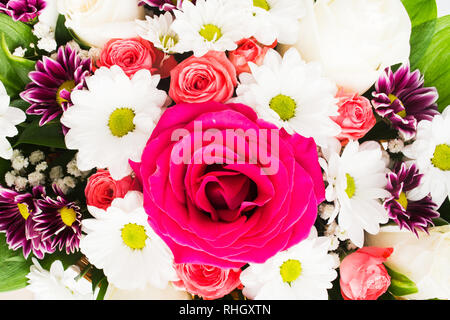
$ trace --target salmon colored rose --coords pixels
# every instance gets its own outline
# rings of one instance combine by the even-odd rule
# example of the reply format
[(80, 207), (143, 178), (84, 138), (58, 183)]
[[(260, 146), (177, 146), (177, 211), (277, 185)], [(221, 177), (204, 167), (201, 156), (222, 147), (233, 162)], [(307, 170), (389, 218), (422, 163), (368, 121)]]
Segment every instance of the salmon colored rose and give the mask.
[(375, 300), (387, 291), (390, 285), (390, 278), (383, 264), (386, 260), (393, 252), (393, 248), (364, 247), (345, 257), (340, 265), (340, 284), (342, 296), (346, 300)]
[(252, 37), (253, 38), (243, 39), (237, 42), (238, 48), (228, 54), (229, 59), (236, 69), (237, 75), (245, 72), (249, 73), (251, 72), (248, 63), (251, 62), (257, 65), (261, 65), (268, 50), (275, 47), (277, 43), (277, 40), (270, 46), (266, 46), (259, 43), (256, 39)]
[(357, 140), (365, 136), (373, 127), (376, 123), (376, 121), (370, 101), (357, 93), (351, 93), (345, 92), (341, 89), (337, 95), (339, 116), (331, 117), (333, 121), (337, 123), (342, 129), (341, 133), (337, 137), (343, 145), (347, 144), (349, 140)]
[(174, 283), (174, 285), (183, 290), (185, 290), (194, 295), (197, 295), (206, 300), (212, 300), (221, 298), (228, 294), (241, 285), (240, 277), (241, 269), (224, 269), (212, 266), (197, 264), (175, 264), (174, 267), (180, 280)]
[(108, 68), (114, 65), (117, 65), (130, 77), (138, 71), (142, 69), (147, 69), (153, 74), (160, 74), (162, 78), (167, 78), (170, 74), (171, 69), (175, 67), (177, 63), (173, 56), (167, 56), (161, 51), (156, 49), (152, 43), (139, 37), (134, 38), (124, 39), (112, 39), (106, 43), (101, 52), (99, 59), (95, 62), (94, 69), (102, 67), (106, 67)]
[(197, 57), (193, 56), (183, 61), (171, 71), (171, 79), (169, 95), (176, 103), (200, 103), (210, 101), (221, 102), (225, 102), (232, 97), (237, 82), (236, 71), (233, 65), (223, 52), (210, 51), (205, 55), (201, 57)]
[(114, 180), (111, 176), (108, 170), (102, 170), (100, 169), (93, 175), (89, 177), (87, 185), (85, 189), (85, 194), (88, 206), (93, 206), (105, 210), (109, 207), (115, 198), (122, 198), (126, 195), (128, 191), (135, 190), (139, 190), (140, 188), (138, 180), (128, 176), (119, 181)]

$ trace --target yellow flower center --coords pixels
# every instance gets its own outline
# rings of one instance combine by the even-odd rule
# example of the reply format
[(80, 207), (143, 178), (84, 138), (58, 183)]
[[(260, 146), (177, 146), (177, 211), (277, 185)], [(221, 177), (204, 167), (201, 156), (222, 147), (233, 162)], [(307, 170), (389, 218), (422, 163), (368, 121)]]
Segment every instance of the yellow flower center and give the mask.
[(216, 41), (220, 39), (222, 37), (222, 33), (220, 28), (212, 24), (205, 24), (198, 33), (206, 40), (210, 42)]
[(298, 279), (301, 274), (302, 270), (301, 264), (299, 260), (290, 259), (286, 261), (280, 266), (280, 274), (284, 282), (290, 284), (294, 281)]
[(446, 144), (441, 144), (436, 147), (432, 160), (431, 158), (431, 160), (432, 164), (437, 168), (443, 171), (450, 171), (450, 146)]
[(109, 120), (108, 125), (113, 136), (119, 137), (119, 138), (124, 136), (133, 131), (134, 131), (135, 127), (133, 120), (134, 120), (135, 114), (133, 110), (129, 108), (119, 108), (111, 113)]
[(401, 192), (399, 197), (400, 198), (396, 200), (406, 211), (408, 204), (408, 200), (405, 193), (403, 192)]
[(148, 238), (144, 228), (145, 227), (140, 225), (129, 223), (123, 227), (121, 234), (123, 240), (126, 245), (132, 249), (143, 249), (145, 246), (146, 239)]
[(75, 88), (75, 84), (74, 80), (69, 80), (64, 82), (63, 82), (59, 88), (58, 89), (56, 95), (56, 100), (59, 106), (61, 106), (63, 103), (68, 101), (68, 100), (61, 97), (60, 94), (62, 90), (66, 90), (70, 92)]
[(63, 207), (63, 208), (59, 210), (60, 215), (62, 220), (64, 224), (70, 227), (76, 220), (76, 215), (77, 215), (74, 209)]
[(159, 37), (161, 43), (164, 48), (164, 49), (168, 50), (176, 45), (177, 42), (178, 44), (178, 37), (169, 35), (161, 35), (160, 38)]
[(20, 213), (24, 219), (25, 220), (27, 220), (30, 214), (30, 213), (28, 209), (28, 205), (23, 203), (18, 203), (17, 206), (19, 210)]
[(399, 101), (401, 105), (401, 106), (405, 109), (401, 111), (396, 114), (400, 116), (400, 117), (405, 118), (407, 115), (406, 111), (403, 104), (398, 97), (392, 94), (389, 94), (388, 96), (391, 102), (392, 103), (397, 100)]
[(258, 7), (268, 11), (270, 10), (270, 7), (267, 1), (265, 0), (253, 0), (253, 5), (256, 7)]
[(347, 187), (345, 190), (345, 191), (349, 198), (351, 198), (355, 195), (356, 189), (355, 181), (353, 177), (351, 175), (347, 174), (346, 175), (347, 183)]
[(295, 101), (291, 98), (288, 96), (281, 94), (280, 94), (271, 99), (271, 100), (269, 104), (270, 108), (276, 112), (280, 117), (283, 121), (287, 121), (295, 116), (295, 112), (297, 105)]

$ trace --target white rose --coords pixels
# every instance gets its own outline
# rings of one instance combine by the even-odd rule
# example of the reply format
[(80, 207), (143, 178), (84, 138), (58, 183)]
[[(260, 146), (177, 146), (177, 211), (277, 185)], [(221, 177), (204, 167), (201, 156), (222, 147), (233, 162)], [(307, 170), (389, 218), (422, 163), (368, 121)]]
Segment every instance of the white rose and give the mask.
[(101, 47), (109, 40), (113, 38), (129, 38), (137, 36), (135, 19), (143, 19), (144, 15), (144, 10), (143, 6), (138, 6), (139, 0), (58, 0), (58, 12), (66, 16), (66, 27), (72, 29), (77, 36), (83, 41), (89, 45), (95, 47)]
[(115, 287), (111, 284), (109, 284), (105, 297), (105, 300), (191, 300), (191, 296), (185, 291), (179, 290), (170, 285), (165, 289), (159, 289), (149, 286), (142, 290), (125, 290), (119, 289)]
[[(313, 0), (307, 0), (307, 16), (301, 20), (299, 41), (294, 45), (306, 61), (318, 61), (322, 63), (327, 76), (335, 81), (337, 85), (353, 91), (364, 93), (373, 85), (386, 67), (399, 63), (404, 63), (409, 60), (410, 48), (411, 23), (407, 12), (400, 0), (317, 0), (314, 5)], [(282, 45), (281, 50), (286, 51), (287, 47)]]
[(389, 247), (395, 248), (392, 254), (386, 261), (386, 265), (390, 268), (405, 275), (415, 283), (418, 289), (417, 293), (405, 296), (403, 298), (419, 300), (438, 298), (439, 299), (450, 299), (450, 225), (429, 228), (429, 235), (423, 232), (419, 232), (419, 239), (412, 233), (404, 229), (400, 230), (397, 226), (387, 226), (382, 228), (379, 234), (375, 235), (367, 235), (366, 246)]

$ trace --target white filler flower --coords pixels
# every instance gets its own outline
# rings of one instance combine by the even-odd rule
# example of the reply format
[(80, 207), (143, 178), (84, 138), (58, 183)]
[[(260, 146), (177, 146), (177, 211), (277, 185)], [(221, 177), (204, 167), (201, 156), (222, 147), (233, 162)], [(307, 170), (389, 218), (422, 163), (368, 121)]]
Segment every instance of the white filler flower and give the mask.
[(380, 224), (388, 223), (388, 214), (380, 201), (390, 195), (385, 189), (387, 182), (386, 174), (387, 172), (386, 165), (380, 145), (372, 141), (364, 143), (360, 145), (357, 141), (350, 141), (345, 148), (341, 156), (336, 152), (331, 154), (328, 160), (328, 164), (322, 159), (319, 160), (325, 172), (326, 178), (329, 184), (326, 190), (326, 200), (330, 202), (334, 202), (337, 209), (329, 221), (333, 221), (338, 213), (338, 221), (339, 227), (345, 231), (351, 241), (360, 248), (364, 243), (364, 230), (371, 234), (375, 234), (379, 232)]
[(236, 42), (244, 38), (249, 38), (252, 34), (251, 26), (252, 14), (252, 8), (246, 1), (236, 0), (197, 0), (195, 5), (189, 1), (183, 1), (181, 11), (177, 10), (173, 11), (176, 18), (172, 25), (172, 29), (179, 35), (180, 45), (187, 51), (193, 51), (195, 56), (202, 56), (209, 51), (220, 51), (233, 50), (237, 48)]
[(143, 289), (149, 285), (161, 289), (166, 288), (168, 282), (178, 280), (173, 265), (173, 255), (165, 243), (154, 232), (148, 223), (148, 217), (143, 207), (143, 195), (135, 190), (127, 193), (124, 199), (118, 198), (113, 201), (111, 206), (106, 211), (93, 207), (89, 207), (90, 213), (96, 218), (82, 220), (83, 230), (86, 234), (80, 241), (80, 250), (94, 266), (103, 270), (108, 279), (115, 287), (125, 290)]
[(9, 106), (10, 102), (10, 99), (2, 82), (0, 80), (0, 158), (11, 159), (13, 154), (13, 150), (10, 143), (5, 137), (15, 137), (18, 133), (16, 126), (26, 120), (26, 116), (24, 112), (20, 109)]
[(32, 258), (34, 264), (30, 268), (30, 273), (26, 276), (29, 279), (27, 289), (34, 293), (35, 300), (94, 300), (94, 294), (92, 290), (92, 284), (84, 278), (76, 279), (79, 274), (75, 269), (75, 267), (70, 267), (65, 271), (61, 261), (57, 260), (53, 262), (50, 268), (50, 271), (44, 270), (35, 258)]
[(284, 129), (289, 133), (296, 132), (306, 137), (313, 137), (318, 145), (325, 145), (330, 138), (339, 134), (341, 129), (338, 124), (331, 120), (330, 116), (339, 115), (335, 97), (337, 88), (333, 82), (321, 76), (321, 69), (319, 64), (313, 63), (305, 63), (295, 49), (289, 49), (282, 58), (275, 50), (268, 51), (261, 67), (249, 62), (251, 73), (244, 73), (240, 75), (240, 83), (237, 89), (237, 101), (254, 108), (259, 117)]
[(156, 87), (160, 79), (159, 75), (152, 76), (148, 70), (140, 70), (131, 79), (117, 66), (113, 66), (109, 69), (104, 67), (97, 70), (94, 75), (86, 79), (88, 90), (73, 91), (71, 97), (74, 105), (63, 114), (61, 122), (70, 129), (65, 138), (66, 144), (69, 149), (79, 150), (77, 157), (77, 164), (80, 170), (85, 171), (95, 168), (108, 168), (113, 178), (118, 181), (132, 172), (128, 160), (140, 161), (143, 149), (160, 117), (167, 102), (167, 94)]
[(418, 124), (416, 140), (412, 145), (406, 146), (403, 150), (404, 154), (415, 162), (420, 172), (424, 175), (422, 179), (421, 184), (418, 188), (412, 191), (415, 198), (421, 199), (430, 193), (433, 200), (440, 207), (447, 196), (450, 200), (450, 106), (448, 106), (441, 115), (436, 115), (432, 121), (422, 121)]
[(334, 269), (336, 265), (334, 257), (328, 253), (330, 242), (329, 238), (325, 237), (317, 237), (317, 231), (313, 228), (309, 237), (301, 242), (297, 245), (272, 257), (262, 264), (252, 264), (242, 272), (241, 277), (242, 284), (244, 285), (243, 293), (247, 298), (257, 300), (328, 300), (328, 295), (327, 289), (332, 289), (332, 281), (338, 276)]

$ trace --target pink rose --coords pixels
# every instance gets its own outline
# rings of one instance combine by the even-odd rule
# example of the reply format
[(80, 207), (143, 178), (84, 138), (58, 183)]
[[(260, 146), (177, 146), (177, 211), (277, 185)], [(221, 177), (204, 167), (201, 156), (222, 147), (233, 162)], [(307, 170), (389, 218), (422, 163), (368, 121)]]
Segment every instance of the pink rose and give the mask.
[(123, 39), (112, 39), (106, 43), (101, 52), (99, 58), (94, 65), (94, 69), (99, 68), (104, 66), (108, 68), (113, 65), (117, 65), (130, 77), (140, 70), (145, 69), (149, 70), (153, 74), (160, 74), (162, 79), (170, 76), (170, 70), (175, 67), (177, 63), (173, 56), (166, 57), (163, 52), (156, 49), (151, 42), (138, 37), (137, 38)]
[(376, 120), (372, 110), (372, 106), (369, 100), (361, 96), (357, 93), (347, 93), (342, 90), (340, 90), (337, 95), (338, 100), (339, 116), (331, 117), (333, 121), (340, 125), (342, 131), (337, 138), (344, 144), (348, 143), (349, 140), (357, 140), (365, 136), (365, 134), (371, 130), (375, 124)]
[(180, 280), (174, 283), (177, 287), (185, 290), (194, 295), (200, 296), (206, 300), (212, 300), (221, 298), (228, 294), (241, 285), (240, 277), (241, 269), (222, 269), (217, 267), (197, 264), (175, 264), (174, 267)]
[(99, 169), (96, 173), (89, 177), (87, 185), (85, 189), (85, 194), (88, 207), (89, 206), (93, 206), (105, 210), (110, 206), (112, 201), (116, 198), (122, 198), (131, 190), (139, 190), (139, 181), (130, 176), (126, 177), (119, 181), (114, 180), (111, 176), (108, 170), (103, 170)]
[(364, 247), (349, 255), (344, 258), (340, 265), (340, 284), (342, 296), (346, 300), (375, 300), (387, 291), (390, 284), (390, 278), (385, 267), (382, 263), (392, 254), (394, 248)]
[(183, 61), (171, 71), (171, 79), (169, 95), (176, 103), (186, 102), (187, 103), (200, 103), (210, 101), (225, 102), (232, 97), (237, 82), (236, 71), (233, 65), (227, 58), (224, 52), (219, 52), (211, 51), (201, 57), (197, 57), (193, 56)]
[[(249, 262), (262, 263), (277, 253), (299, 243), (308, 236), (317, 216), (317, 207), (324, 199), (324, 186), (315, 141), (297, 134), (291, 135), (260, 119), (250, 107), (240, 104), (225, 104), (210, 102), (199, 104), (180, 104), (165, 110), (143, 152), (141, 163), (130, 163), (143, 185), (145, 211), (149, 216), (149, 222), (154, 230), (167, 244), (173, 252), (176, 263), (191, 263), (217, 266), (223, 268), (238, 268)], [(243, 148), (238, 146), (248, 146), (253, 152), (252, 161), (234, 161), (239, 157), (243, 157)], [(221, 138), (231, 130), (242, 131), (229, 139)], [(208, 137), (213, 131), (218, 139)], [(184, 162), (177, 158), (182, 152)], [(181, 132), (184, 139), (175, 138)]]
[(229, 52), (228, 58), (235, 67), (238, 75), (244, 72), (251, 73), (248, 63), (252, 62), (258, 65), (262, 64), (265, 56), (269, 49), (275, 47), (277, 43), (277, 40), (270, 46), (265, 46), (259, 43), (253, 37), (248, 39), (243, 39), (237, 42), (238, 48), (233, 51)]

